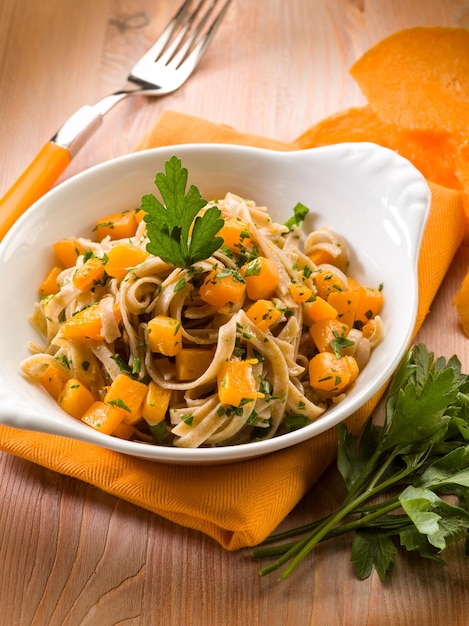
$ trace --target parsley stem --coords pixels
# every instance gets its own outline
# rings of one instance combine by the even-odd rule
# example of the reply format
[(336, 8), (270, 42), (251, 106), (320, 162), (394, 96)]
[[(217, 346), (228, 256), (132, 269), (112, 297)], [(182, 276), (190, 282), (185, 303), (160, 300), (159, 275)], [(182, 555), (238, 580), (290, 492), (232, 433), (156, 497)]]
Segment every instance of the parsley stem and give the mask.
[(373, 454), (351, 486), (342, 504), (343, 507), (346, 506), (355, 499), (357, 494), (364, 491), (364, 485), (372, 478), (376, 465), (377, 465), (382, 453), (378, 445), (377, 451)]
[(264, 546), (271, 543), (284, 540), (295, 536), (300, 535), (313, 530), (319, 526), (322, 522), (329, 518), (327, 516), (320, 519), (298, 527), (279, 533), (271, 535), (265, 539), (264, 538), (263, 543), (259, 545)]
[(288, 577), (301, 561), (317, 546), (319, 542), (323, 540), (334, 527), (339, 522), (345, 517), (350, 514), (360, 505), (367, 501), (370, 497), (370, 492), (365, 492), (343, 506), (329, 517), (318, 529), (305, 538), (301, 543), (300, 550), (295, 554), (287, 568), (280, 574), (280, 579), (284, 579)]
[(262, 576), (266, 575), (277, 569), (294, 557), (302, 551), (303, 547), (307, 545), (310, 539), (310, 535), (309, 535), (303, 539), (296, 542), (293, 542), (289, 548), (283, 555), (283, 556), (276, 561), (260, 570), (259, 573)]
[[(396, 450), (392, 450), (394, 451), (389, 455), (385, 461), (378, 470), (369, 484), (368, 491), (373, 491), (383, 475), (396, 457)], [(391, 481), (392, 483), (396, 481), (394, 476)], [(385, 482), (381, 484), (386, 484)]]
[[(364, 491), (357, 495), (360, 488), (360, 482), (356, 481), (342, 505), (336, 512), (325, 518), (317, 524), (316, 528), (303, 539), (286, 545), (287, 551), (275, 562), (260, 570), (260, 575), (266, 575), (289, 561), (290, 565), (280, 574), (280, 579), (286, 579), (302, 560), (322, 541), (332, 536), (336, 536), (364, 526), (371, 521), (378, 518), (388, 512), (396, 509), (399, 505), (395, 499), (391, 500), (389, 511), (386, 510), (384, 506), (373, 513), (369, 513), (365, 523), (362, 518), (335, 528), (340, 521), (357, 510), (362, 505), (369, 501), (412, 472), (414, 468), (406, 467), (403, 471), (378, 485), (373, 487), (374, 479)], [(349, 497), (352, 493), (356, 497), (352, 499)], [(261, 556), (258, 550), (255, 556)], [(279, 554), (280, 548), (274, 553)]]
[(400, 507), (400, 504), (397, 498), (393, 498), (386, 503), (382, 503), (371, 512), (365, 514), (361, 517), (348, 523), (343, 524), (332, 529), (325, 539), (331, 538), (357, 530), (364, 527), (369, 526), (371, 522), (376, 520)]
[[(368, 526), (375, 525), (371, 523), (400, 507), (399, 499), (395, 497), (385, 502), (374, 505), (368, 509), (364, 509), (361, 517), (352, 521), (333, 528), (324, 536), (322, 540), (327, 540)], [(281, 555), (286, 553), (299, 543), (299, 540), (274, 546), (268, 545), (260, 546), (253, 550), (253, 558), (259, 558)], [(310, 530), (318, 526), (319, 521), (293, 530), (270, 537), (269, 540), (279, 540), (293, 534), (299, 534), (301, 531)], [(395, 516), (398, 523), (402, 527), (402, 516)], [(393, 519), (391, 523), (387, 522), (385, 526), (392, 525)], [(328, 518), (326, 518), (320, 521), (324, 521)]]

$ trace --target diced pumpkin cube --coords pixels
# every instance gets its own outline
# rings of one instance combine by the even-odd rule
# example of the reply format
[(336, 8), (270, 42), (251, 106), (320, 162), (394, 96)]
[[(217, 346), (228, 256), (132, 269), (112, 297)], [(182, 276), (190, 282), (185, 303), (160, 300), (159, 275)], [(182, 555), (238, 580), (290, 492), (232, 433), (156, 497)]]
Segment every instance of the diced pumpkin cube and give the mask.
[(318, 249), (308, 255), (312, 262), (317, 266), (323, 264), (334, 264), (335, 259), (331, 253), (322, 249)]
[(322, 319), (310, 326), (309, 333), (314, 342), (315, 345), (319, 352), (327, 351), (332, 352), (334, 351), (333, 343), (340, 337), (345, 337), (349, 328), (337, 320), (327, 319)]
[(312, 290), (306, 286), (299, 283), (290, 283), (289, 288), (290, 294), (295, 303), (300, 303), (305, 302), (310, 299), (313, 294)]
[(246, 283), (246, 290), (248, 297), (252, 300), (269, 299), (274, 295), (280, 280), (280, 275), (277, 267), (275, 263), (272, 259), (265, 257), (259, 256), (248, 263), (241, 267), (240, 272)]
[(313, 279), (318, 292), (319, 296), (326, 300), (331, 292), (347, 290), (347, 285), (339, 274), (329, 269), (320, 269), (313, 273)]
[(69, 377), (58, 367), (49, 364), (46, 367), (40, 377), (40, 383), (49, 394), (57, 401), (63, 388)]
[(384, 302), (383, 292), (379, 289), (371, 287), (366, 287), (361, 285), (355, 289), (358, 294), (358, 303), (355, 318), (356, 322), (363, 324), (368, 322), (381, 312)]
[(119, 374), (109, 387), (104, 398), (104, 402), (112, 405), (119, 409), (123, 414), (123, 422), (127, 424), (136, 424), (142, 417), (143, 404), (149, 387), (145, 384), (133, 379), (125, 374)]
[(136, 430), (134, 426), (121, 422), (115, 429), (113, 433), (112, 432), (113, 436), (123, 439), (128, 440), (135, 434)]
[(330, 303), (320, 296), (315, 296), (315, 298), (309, 302), (307, 302), (303, 305), (304, 321), (307, 326), (324, 319), (336, 319), (338, 316), (338, 312)]
[(184, 348), (175, 356), (176, 378), (181, 381), (193, 381), (203, 375), (213, 360), (214, 351), (206, 348)]
[(214, 270), (209, 274), (200, 288), (199, 293), (201, 299), (212, 306), (219, 308), (232, 304), (238, 304), (243, 298), (245, 293), (246, 285), (245, 281), (239, 273), (235, 271), (221, 269), (220, 271)]
[(143, 417), (149, 425), (156, 425), (164, 419), (170, 403), (172, 393), (172, 389), (166, 389), (162, 387), (154, 381), (150, 381), (143, 405), (142, 414)]
[(143, 220), (147, 212), (142, 209), (137, 209), (135, 212), (135, 218), (137, 222), (137, 224), (140, 224)]
[[(95, 340), (99, 341), (103, 339), (101, 334), (102, 328), (102, 321), (100, 311), (99, 302), (83, 309), (68, 319), (62, 324), (61, 333), (64, 338), (80, 341)], [(116, 322), (120, 321), (120, 312), (117, 303), (114, 307)]]
[(82, 421), (96, 430), (105, 434), (112, 435), (123, 420), (123, 411), (113, 406), (102, 401), (95, 401), (85, 412), (81, 418)]
[(224, 241), (224, 245), (237, 254), (250, 243), (250, 236), (249, 225), (241, 220), (233, 218), (225, 219), (224, 224), (216, 236), (222, 237)]
[(95, 399), (92, 393), (85, 385), (75, 378), (70, 378), (64, 385), (58, 399), (58, 403), (62, 409), (70, 415), (78, 419), (81, 418), (84, 413), (93, 403)]
[(138, 225), (136, 217), (136, 210), (128, 210), (109, 215), (99, 220), (94, 229), (98, 241), (100, 241), (106, 237), (110, 237), (111, 240), (130, 238), (135, 235)]
[(79, 267), (74, 272), (72, 280), (74, 287), (81, 290), (88, 290), (103, 278), (105, 270), (102, 260), (96, 257), (90, 257)]
[(348, 389), (356, 379), (359, 373), (358, 365), (353, 356), (343, 356), (338, 358), (331, 352), (320, 352), (312, 358), (309, 364), (309, 374), (311, 386), (319, 392), (329, 396), (336, 396)]
[(336, 291), (331, 293), (328, 298), (328, 302), (337, 312), (337, 319), (345, 324), (350, 328), (353, 327), (358, 306), (359, 296), (357, 292), (352, 290), (348, 290), (344, 291)]
[(80, 244), (76, 238), (68, 238), (54, 243), (53, 248), (60, 263), (64, 268), (69, 268), (74, 266), (79, 256), (84, 253), (84, 247)]
[(182, 328), (180, 320), (164, 315), (157, 315), (148, 322), (147, 342), (152, 352), (160, 353), (166, 356), (173, 356), (179, 353), (182, 349)]
[(111, 248), (107, 254), (107, 261), (105, 267), (106, 272), (109, 276), (121, 279), (125, 277), (128, 271), (146, 259), (149, 255), (149, 253), (142, 249), (129, 243), (119, 243)]
[(44, 297), (58, 293), (60, 289), (57, 279), (60, 274), (63, 270), (59, 267), (55, 266), (49, 270), (44, 279), (40, 285), (38, 291), (40, 297)]
[(263, 332), (267, 332), (272, 325), (280, 318), (282, 314), (280, 310), (276, 308), (275, 304), (270, 300), (258, 300), (252, 304), (246, 312), (247, 317)]
[(219, 398), (221, 403), (233, 406), (247, 406), (252, 405), (257, 398), (263, 398), (264, 394), (257, 391), (251, 363), (248, 361), (225, 361), (220, 367), (217, 378), (218, 392)]

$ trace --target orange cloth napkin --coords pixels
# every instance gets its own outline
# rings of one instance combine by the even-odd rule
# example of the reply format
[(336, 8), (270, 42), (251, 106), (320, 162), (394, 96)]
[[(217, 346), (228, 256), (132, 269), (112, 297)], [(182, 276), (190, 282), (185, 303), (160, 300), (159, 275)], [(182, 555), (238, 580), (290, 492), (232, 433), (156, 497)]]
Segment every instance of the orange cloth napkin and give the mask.
[[(264, 457), (228, 465), (208, 466), (175, 466), (138, 459), (102, 449), (92, 445), (55, 436), (22, 431), (2, 426), (0, 430), (0, 449), (61, 473), (87, 482), (105, 491), (156, 513), (179, 524), (202, 531), (230, 550), (257, 544), (275, 529), (335, 458), (337, 449), (336, 429), (332, 429), (309, 441)], [(419, 267), (419, 310), (415, 333), (421, 325), (462, 238), (464, 220), (460, 193), (430, 183), (433, 196), (431, 211), (422, 246)], [(164, 145), (201, 142), (233, 143), (285, 150), (296, 149), (296, 145), (238, 132), (232, 128), (174, 112), (163, 112), (152, 131), (138, 144), (138, 149)], [(379, 394), (347, 420), (348, 430), (357, 434), (379, 400)]]

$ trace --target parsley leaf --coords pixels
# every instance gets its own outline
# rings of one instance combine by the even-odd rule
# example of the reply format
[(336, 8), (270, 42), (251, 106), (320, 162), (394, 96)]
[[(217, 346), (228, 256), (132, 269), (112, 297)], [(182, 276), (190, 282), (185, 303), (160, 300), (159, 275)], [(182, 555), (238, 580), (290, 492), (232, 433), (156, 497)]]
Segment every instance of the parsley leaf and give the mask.
[(296, 226), (299, 226), (305, 218), (309, 211), (309, 210), (305, 205), (300, 202), (298, 202), (295, 206), (293, 210), (293, 215), (283, 224), (288, 227), (290, 231)]
[[(345, 424), (339, 424), (337, 465), (348, 493), (337, 510), (321, 520), (268, 538), (253, 551), (256, 558), (275, 556), (276, 560), (259, 571), (263, 576), (288, 563), (279, 578), (286, 578), (321, 541), (347, 533), (353, 533), (351, 556), (359, 579), (367, 578), (375, 568), (382, 581), (393, 568), (395, 555), (400, 547), (443, 564), (440, 554), (451, 542), (460, 542), (466, 551), (468, 547), (469, 515), (469, 375), (462, 374), (459, 360), (453, 356), (448, 362), (442, 357), (436, 358), (423, 344), (412, 347), (404, 357), (391, 382), (386, 401), (384, 425), (375, 425), (370, 417), (358, 442), (348, 431)], [(299, 539), (270, 547), (268, 544), (296, 536), (305, 535)]]
[(223, 243), (223, 239), (216, 236), (224, 222), (220, 217), (221, 211), (215, 206), (209, 207), (203, 214), (199, 214), (208, 202), (202, 198), (199, 190), (193, 185), (186, 191), (188, 173), (176, 156), (172, 156), (165, 164), (165, 172), (158, 173), (155, 178), (155, 184), (161, 195), (163, 204), (152, 194), (143, 195), (140, 208), (147, 213), (144, 218), (147, 225), (148, 242), (147, 250), (174, 267), (189, 268), (192, 264), (209, 258)]
[(393, 542), (386, 532), (375, 529), (364, 529), (357, 532), (353, 539), (351, 557), (351, 561), (355, 564), (357, 575), (361, 580), (368, 578), (371, 574), (374, 566), (381, 580), (385, 579), (386, 575), (394, 565), (394, 555), (397, 553), (397, 549)]
[(334, 330), (333, 333), (335, 339), (329, 343), (334, 353), (337, 358), (341, 358), (342, 354), (340, 350), (353, 346), (355, 342), (349, 339), (343, 334), (339, 334), (338, 331)]

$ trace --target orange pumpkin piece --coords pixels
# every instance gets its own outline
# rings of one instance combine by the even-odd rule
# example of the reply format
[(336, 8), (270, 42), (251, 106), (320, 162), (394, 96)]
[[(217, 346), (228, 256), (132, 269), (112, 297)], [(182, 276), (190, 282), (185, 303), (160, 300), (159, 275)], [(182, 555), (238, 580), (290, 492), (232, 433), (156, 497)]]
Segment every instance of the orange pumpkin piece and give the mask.
[(40, 379), (40, 383), (49, 394), (57, 401), (61, 393), (63, 388), (69, 377), (66, 374), (63, 370), (50, 364), (48, 364), (42, 373)]
[(107, 254), (107, 261), (105, 266), (105, 270), (108, 275), (119, 279), (123, 279), (131, 268), (135, 267), (142, 262), (149, 256), (148, 252), (129, 243), (119, 243), (112, 247)]
[(469, 115), (469, 29), (452, 27), (420, 26), (399, 31), (382, 40), (363, 55), (349, 70), (369, 102), (365, 107), (352, 108), (329, 117), (310, 128), (296, 140), (295, 145), (299, 149), (347, 141), (371, 141), (393, 149), (412, 162), (428, 180), (448, 188), (463, 191), (463, 203), (467, 219), (465, 241), (469, 241), (469, 203), (468, 130), (466, 121)]
[(252, 321), (254, 325), (262, 331), (267, 332), (272, 325), (281, 317), (282, 313), (276, 308), (274, 303), (270, 300), (257, 300), (247, 309), (246, 314), (248, 318)]
[(53, 246), (54, 251), (61, 265), (65, 268), (69, 268), (74, 266), (79, 256), (84, 253), (84, 247), (74, 238), (68, 238), (54, 243)]
[(245, 281), (238, 272), (223, 269), (219, 270), (215, 270), (211, 271), (200, 288), (199, 293), (201, 299), (212, 306), (219, 308), (232, 304), (238, 304), (243, 298), (245, 294), (246, 285)]
[(252, 364), (248, 361), (225, 361), (220, 368), (217, 377), (217, 381), (219, 398), (221, 403), (237, 407), (240, 406), (250, 406), (258, 398), (263, 398), (264, 394), (257, 391), (255, 381), (252, 370)]
[(122, 411), (123, 415), (122, 421), (127, 424), (134, 424), (142, 418), (142, 409), (144, 401), (148, 391), (148, 386), (145, 384), (133, 379), (125, 374), (119, 374), (109, 387), (104, 398), (104, 402), (113, 406)]
[(357, 291), (349, 290), (339, 291), (330, 293), (328, 300), (328, 304), (334, 308), (337, 312), (337, 319), (350, 328), (353, 327), (357, 311), (359, 299), (359, 295)]
[(96, 238), (99, 242), (106, 237), (110, 237), (111, 240), (130, 238), (134, 236), (138, 226), (138, 222), (136, 216), (137, 210), (127, 210), (109, 215), (99, 220), (95, 226), (94, 231), (96, 234)]
[(358, 301), (355, 316), (355, 321), (362, 324), (366, 324), (377, 315), (381, 312), (384, 302), (383, 292), (380, 289), (358, 285), (353, 289), (358, 295)]
[(461, 28), (430, 26), (419, 26), (398, 31), (382, 40), (366, 52), (352, 67), (350, 71), (371, 106), (385, 122), (404, 128), (426, 130), (445, 130), (456, 135), (462, 132), (467, 135), (467, 128), (463, 123), (469, 116), (469, 29)]
[(320, 393), (329, 396), (336, 396), (350, 388), (356, 379), (359, 373), (358, 365), (353, 356), (343, 356), (338, 358), (331, 352), (320, 352), (312, 358), (309, 364), (309, 374), (311, 386)]
[[(102, 326), (99, 303), (96, 303), (79, 311), (63, 323), (61, 329), (61, 334), (64, 338), (79, 341), (96, 340), (98, 341), (103, 339), (101, 334)], [(120, 322), (120, 312), (118, 306), (114, 305), (114, 311), (116, 322)]]
[(70, 415), (78, 419), (82, 417), (85, 412), (93, 403), (95, 399), (92, 393), (85, 385), (75, 378), (70, 378), (65, 384), (58, 399), (58, 403), (61, 408)]
[(143, 405), (142, 410), (142, 416), (149, 425), (156, 425), (164, 419), (170, 403), (172, 393), (172, 389), (166, 389), (162, 387), (154, 381), (150, 381)]
[(389, 147), (397, 141), (398, 131), (393, 125), (387, 124), (380, 119), (375, 111), (368, 104), (361, 107), (352, 107), (326, 117), (307, 129), (294, 142), (297, 149), (304, 149), (340, 143), (350, 141), (369, 141)]
[(325, 250), (317, 250), (312, 253), (307, 255), (316, 266), (323, 264), (334, 264), (335, 259), (330, 253)]
[(166, 356), (174, 356), (180, 352), (183, 348), (182, 339), (182, 326), (180, 321), (171, 317), (163, 315), (157, 315), (148, 322), (148, 329), (147, 340), (149, 348), (153, 352), (162, 354)]
[(278, 269), (274, 261), (269, 258), (259, 256), (248, 263), (241, 267), (240, 272), (246, 283), (246, 290), (248, 297), (252, 300), (268, 299), (273, 296), (280, 281), (280, 277)]
[(306, 286), (298, 283), (290, 283), (289, 288), (290, 294), (294, 302), (299, 303), (306, 302), (313, 294), (312, 290)]
[(319, 296), (326, 300), (331, 292), (342, 291), (347, 289), (347, 285), (340, 275), (330, 269), (319, 269), (313, 273), (313, 280)]
[(121, 439), (128, 440), (135, 434), (136, 434), (136, 430), (134, 426), (121, 422), (113, 431), (112, 435)]
[(82, 421), (98, 431), (108, 435), (112, 435), (123, 420), (123, 411), (113, 406), (102, 401), (95, 401), (85, 412), (81, 418)]
[(147, 212), (141, 209), (136, 209), (135, 212), (135, 217), (137, 224), (139, 224), (143, 221), (145, 216), (147, 213)]
[(326, 351), (333, 352), (334, 350), (332, 346), (333, 342), (339, 337), (344, 337), (348, 330), (347, 326), (337, 320), (331, 319), (323, 319), (316, 322), (309, 328), (309, 333), (318, 351), (322, 352)]
[(60, 287), (57, 281), (59, 275), (63, 270), (59, 267), (55, 266), (50, 269), (42, 282), (39, 287), (38, 292), (40, 297), (44, 297), (58, 293)]
[(177, 379), (181, 381), (193, 381), (203, 375), (213, 360), (214, 351), (206, 348), (183, 348), (175, 357), (175, 367)]
[(72, 281), (74, 286), (78, 289), (83, 290), (89, 290), (98, 282), (103, 278), (105, 269), (102, 260), (96, 257), (90, 257), (83, 265), (77, 268), (73, 275)]
[(315, 298), (309, 302), (306, 302), (303, 307), (304, 321), (307, 326), (324, 319), (331, 320), (338, 318), (338, 311), (326, 300), (320, 296), (315, 296)]
[(250, 236), (249, 225), (241, 220), (233, 218), (225, 219), (224, 224), (217, 234), (218, 237), (222, 237), (224, 241), (224, 245), (228, 247), (233, 252), (238, 253), (250, 243)]
[[(362, 107), (353, 107), (328, 117), (309, 128), (295, 141), (295, 146), (302, 149), (346, 142), (372, 142), (394, 150), (407, 159), (430, 181), (454, 189), (461, 189), (461, 184), (455, 172), (456, 168), (457, 142), (449, 133), (442, 131), (400, 129), (383, 121), (369, 104)], [(327, 258), (327, 252), (318, 250), (318, 258), (310, 257), (316, 265), (323, 263), (333, 263), (333, 260)]]

